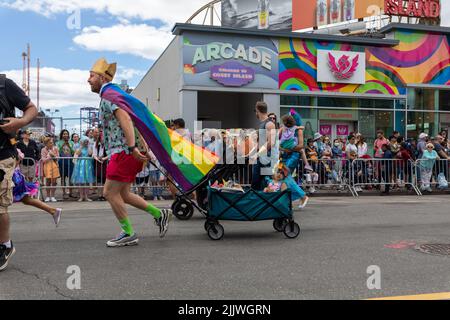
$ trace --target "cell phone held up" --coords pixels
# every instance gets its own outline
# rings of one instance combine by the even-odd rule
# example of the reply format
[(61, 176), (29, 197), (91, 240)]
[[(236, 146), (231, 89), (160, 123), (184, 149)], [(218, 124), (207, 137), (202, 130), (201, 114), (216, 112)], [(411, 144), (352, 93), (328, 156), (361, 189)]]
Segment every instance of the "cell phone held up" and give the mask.
[[(7, 134), (9, 138), (9, 140), (12, 146), (13, 146), (17, 144), (17, 142), (15, 134), (11, 133), (13, 134)], [(0, 113), (0, 125), (4, 125), (10, 122), (10, 120), (4, 119), (3, 113)]]

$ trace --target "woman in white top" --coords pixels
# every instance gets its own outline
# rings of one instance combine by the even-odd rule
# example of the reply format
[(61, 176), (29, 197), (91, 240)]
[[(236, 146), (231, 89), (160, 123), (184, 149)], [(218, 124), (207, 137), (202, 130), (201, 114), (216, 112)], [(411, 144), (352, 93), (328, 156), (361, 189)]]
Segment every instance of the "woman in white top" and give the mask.
[(354, 135), (350, 135), (348, 138), (348, 143), (346, 147), (346, 153), (347, 159), (350, 159), (350, 153), (355, 152), (357, 153), (358, 152), (358, 148), (356, 145), (356, 138)]
[(368, 146), (366, 142), (365, 143), (365, 138), (361, 135), (360, 134), (356, 144), (357, 148), (358, 156), (358, 158), (362, 158), (363, 156), (367, 155), (368, 151)]

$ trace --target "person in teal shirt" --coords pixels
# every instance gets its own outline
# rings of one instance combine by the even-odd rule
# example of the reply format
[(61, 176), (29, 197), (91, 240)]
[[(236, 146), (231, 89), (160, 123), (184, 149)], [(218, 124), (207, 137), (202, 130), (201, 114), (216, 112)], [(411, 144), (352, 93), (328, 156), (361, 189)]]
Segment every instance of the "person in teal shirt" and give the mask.
[(436, 160), (440, 159), (437, 153), (434, 149), (434, 145), (431, 143), (426, 144), (426, 150), (424, 151), (421, 160), (420, 158), (421, 185), (421, 191), (432, 192), (430, 184), (434, 166), (436, 162)]

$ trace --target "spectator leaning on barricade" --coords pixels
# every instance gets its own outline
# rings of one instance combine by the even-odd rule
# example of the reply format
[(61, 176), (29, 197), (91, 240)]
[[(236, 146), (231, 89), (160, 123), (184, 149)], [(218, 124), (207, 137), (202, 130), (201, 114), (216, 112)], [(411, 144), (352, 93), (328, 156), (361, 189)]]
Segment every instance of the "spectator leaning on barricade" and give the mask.
[(90, 143), (88, 137), (84, 137), (81, 142), (81, 147), (75, 153), (75, 164), (72, 176), (72, 181), (73, 185), (79, 186), (79, 191), (80, 195), (79, 202), (84, 201), (92, 201), (88, 196), (88, 188), (90, 184), (94, 183), (94, 174), (92, 154), (93, 152), (90, 147)]
[(54, 145), (53, 138), (47, 136), (44, 140), (44, 147), (41, 152), (41, 159), (43, 174), (43, 176), (46, 180), (45, 184), (47, 188), (46, 189), (46, 195), (45, 202), (57, 202), (55, 196), (57, 183), (57, 179), (61, 176), (60, 175), (59, 169), (57, 161), (59, 154), (58, 148)]
[(421, 188), (421, 192), (427, 192), (432, 193), (431, 186), (431, 182), (434, 165), (439, 158), (438, 153), (434, 149), (433, 143), (428, 143), (420, 161), (420, 166)]
[[(56, 144), (59, 152), (59, 161), (58, 159), (60, 173), (61, 177), (61, 183), (63, 194), (63, 199), (67, 199), (74, 196), (72, 192), (71, 183), (71, 178), (73, 170), (73, 159), (75, 151), (74, 147), (74, 143), (70, 139), (70, 135), (69, 131), (64, 129), (60, 132), (59, 140)], [(65, 188), (67, 185), (68, 189)]]
[(25, 177), (28, 182), (33, 182), (36, 178), (36, 165), (40, 159), (40, 152), (39, 148), (37, 144), (34, 140), (30, 139), (31, 132), (29, 130), (21, 131), (21, 139), (16, 145), (19, 150), (24, 154), (24, 158), (20, 165), (20, 170)]

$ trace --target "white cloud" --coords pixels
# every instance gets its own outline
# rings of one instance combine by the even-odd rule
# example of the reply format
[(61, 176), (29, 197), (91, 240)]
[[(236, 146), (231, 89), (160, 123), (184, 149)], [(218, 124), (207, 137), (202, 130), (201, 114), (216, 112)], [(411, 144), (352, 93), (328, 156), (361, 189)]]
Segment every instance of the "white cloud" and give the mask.
[(107, 13), (119, 17), (130, 19), (135, 18), (144, 20), (157, 19), (167, 23), (170, 28), (177, 22), (185, 22), (197, 9), (211, 1), (208, 0), (192, 0), (188, 1), (180, 0), (135, 0), (131, 1), (115, 0), (98, 0), (94, 1), (90, 0), (7, 0), (0, 4), (0, 6), (4, 6), (16, 9), (22, 11), (32, 11), (46, 16), (50, 16), (56, 14), (72, 12), (75, 10), (92, 10), (99, 13)]
[[(89, 71), (76, 69), (63, 70), (55, 68), (44, 67), (40, 69), (40, 106), (44, 109), (48, 108), (52, 109), (56, 108), (60, 109), (68, 106), (77, 107), (81, 107), (88, 106), (93, 107), (98, 106), (100, 99), (98, 94), (92, 93), (89, 85), (87, 81), (89, 76)], [(120, 82), (120, 80), (129, 80), (135, 77), (140, 77), (144, 75), (144, 71), (119, 66), (118, 71), (115, 78), (115, 82)], [(31, 75), (31, 98), (35, 104), (37, 101), (37, 68), (30, 69)], [(8, 71), (0, 71), (0, 74), (5, 74), (20, 86), (22, 86), (22, 70), (10, 70)]]
[[(99, 102), (99, 96), (91, 92), (89, 84), (87, 82), (89, 75), (89, 71), (73, 69), (67, 70), (63, 70), (55, 68), (41, 68), (40, 73), (40, 104), (41, 108), (61, 108), (67, 106), (97, 106)], [(36, 92), (37, 82), (37, 68), (31, 68), (31, 98), (36, 104), (37, 96)], [(5, 74), (11, 79), (21, 86), (22, 82), (22, 70), (0, 71)]]
[(76, 44), (87, 50), (96, 51), (107, 51), (125, 54), (125, 53), (146, 58), (147, 59), (155, 60), (169, 44), (173, 37), (168, 29), (159, 29), (145, 24), (133, 25), (128, 25), (120, 24), (114, 26), (103, 28), (93, 26), (84, 28), (81, 33), (73, 39)]

